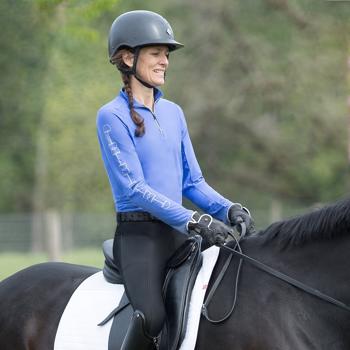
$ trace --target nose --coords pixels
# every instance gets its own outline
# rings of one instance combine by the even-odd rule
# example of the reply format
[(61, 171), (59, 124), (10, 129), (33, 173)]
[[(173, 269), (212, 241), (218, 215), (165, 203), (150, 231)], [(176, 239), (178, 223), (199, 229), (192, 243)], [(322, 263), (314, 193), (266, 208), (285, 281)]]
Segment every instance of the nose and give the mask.
[(162, 54), (161, 57), (160, 65), (161, 63), (162, 65), (167, 67), (169, 63), (169, 59), (167, 54)]

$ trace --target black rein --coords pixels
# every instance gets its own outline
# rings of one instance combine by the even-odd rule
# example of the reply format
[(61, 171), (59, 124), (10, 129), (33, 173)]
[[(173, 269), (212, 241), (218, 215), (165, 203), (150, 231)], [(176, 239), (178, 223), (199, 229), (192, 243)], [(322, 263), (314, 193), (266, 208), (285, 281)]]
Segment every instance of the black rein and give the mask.
[(226, 320), (232, 313), (236, 304), (237, 295), (238, 279), (239, 271), (240, 273), (241, 264), (239, 265), (238, 274), (236, 280), (234, 303), (233, 303), (232, 307), (225, 317), (219, 320), (213, 320), (209, 318), (207, 307), (210, 302), (213, 295), (224, 275), (227, 269), (233, 255), (240, 257), (240, 263), (244, 260), (261, 270), (277, 278), (284, 281), (297, 288), (343, 309), (350, 312), (350, 307), (344, 303), (327, 295), (316, 289), (306, 285), (303, 283), (255, 259), (244, 254), (240, 248), (239, 241), (245, 235), (246, 229), (245, 224), (241, 223), (241, 234), (238, 239), (236, 234), (230, 235), (236, 242), (236, 247), (233, 249), (225, 245), (220, 245), (220, 247), (227, 250), (231, 253), (223, 269), (219, 275), (202, 308), (202, 314), (206, 317), (209, 322), (216, 323), (220, 323)]
[(228, 250), (233, 254), (238, 256), (242, 259), (247, 261), (258, 268), (296, 287), (323, 300), (333, 304), (345, 310), (350, 312), (350, 307), (344, 303), (327, 295), (316, 289), (308, 286), (303, 283), (264, 264), (242, 253), (232, 249), (224, 245), (221, 247)]

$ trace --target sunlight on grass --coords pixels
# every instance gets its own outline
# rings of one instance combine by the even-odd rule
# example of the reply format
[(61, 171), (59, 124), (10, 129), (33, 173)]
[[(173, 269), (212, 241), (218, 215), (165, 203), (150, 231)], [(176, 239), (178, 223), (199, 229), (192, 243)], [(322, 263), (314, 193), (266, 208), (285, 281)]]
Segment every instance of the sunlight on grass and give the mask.
[[(35, 264), (42, 263), (48, 261), (47, 255), (43, 254), (24, 253), (14, 252), (9, 252), (5, 253), (0, 253), (0, 281), (9, 276), (22, 269)], [(87, 265), (96, 267), (101, 268), (103, 267), (104, 259), (103, 254), (101, 249), (86, 248), (64, 253), (60, 261), (66, 262), (74, 264)]]

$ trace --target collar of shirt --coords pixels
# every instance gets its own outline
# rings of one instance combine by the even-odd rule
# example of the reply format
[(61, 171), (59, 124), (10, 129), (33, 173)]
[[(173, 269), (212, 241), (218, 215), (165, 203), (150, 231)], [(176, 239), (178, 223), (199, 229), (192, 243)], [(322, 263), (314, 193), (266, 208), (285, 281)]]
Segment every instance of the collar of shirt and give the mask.
[[(156, 88), (154, 88), (154, 103), (157, 103), (159, 100), (163, 95), (162, 91)], [(128, 97), (126, 92), (125, 91), (123, 87), (120, 92), (120, 96), (122, 96), (128, 103)], [(145, 106), (141, 104), (136, 100), (134, 100), (134, 106), (137, 107), (145, 107)]]

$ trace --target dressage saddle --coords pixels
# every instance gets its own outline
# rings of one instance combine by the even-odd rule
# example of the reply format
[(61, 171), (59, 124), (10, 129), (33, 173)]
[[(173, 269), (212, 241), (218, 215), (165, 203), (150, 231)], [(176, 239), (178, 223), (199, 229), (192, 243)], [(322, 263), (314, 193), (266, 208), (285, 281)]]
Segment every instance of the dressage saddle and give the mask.
[[(187, 240), (184, 246), (168, 263), (168, 269), (163, 287), (163, 292), (167, 313), (167, 317), (160, 339), (160, 350), (174, 350), (178, 349), (184, 339), (187, 321), (191, 293), (198, 273), (202, 265), (201, 244), (201, 236), (193, 236)], [(102, 326), (108, 322), (113, 318), (108, 344), (108, 350), (115, 350), (120, 349), (125, 336), (134, 311), (125, 292), (117, 308), (110, 313), (99, 325)], [(103, 270), (104, 277), (109, 283), (122, 284), (123, 280), (119, 270), (113, 258), (113, 239), (103, 242), (103, 250), (105, 258), (105, 264)]]

